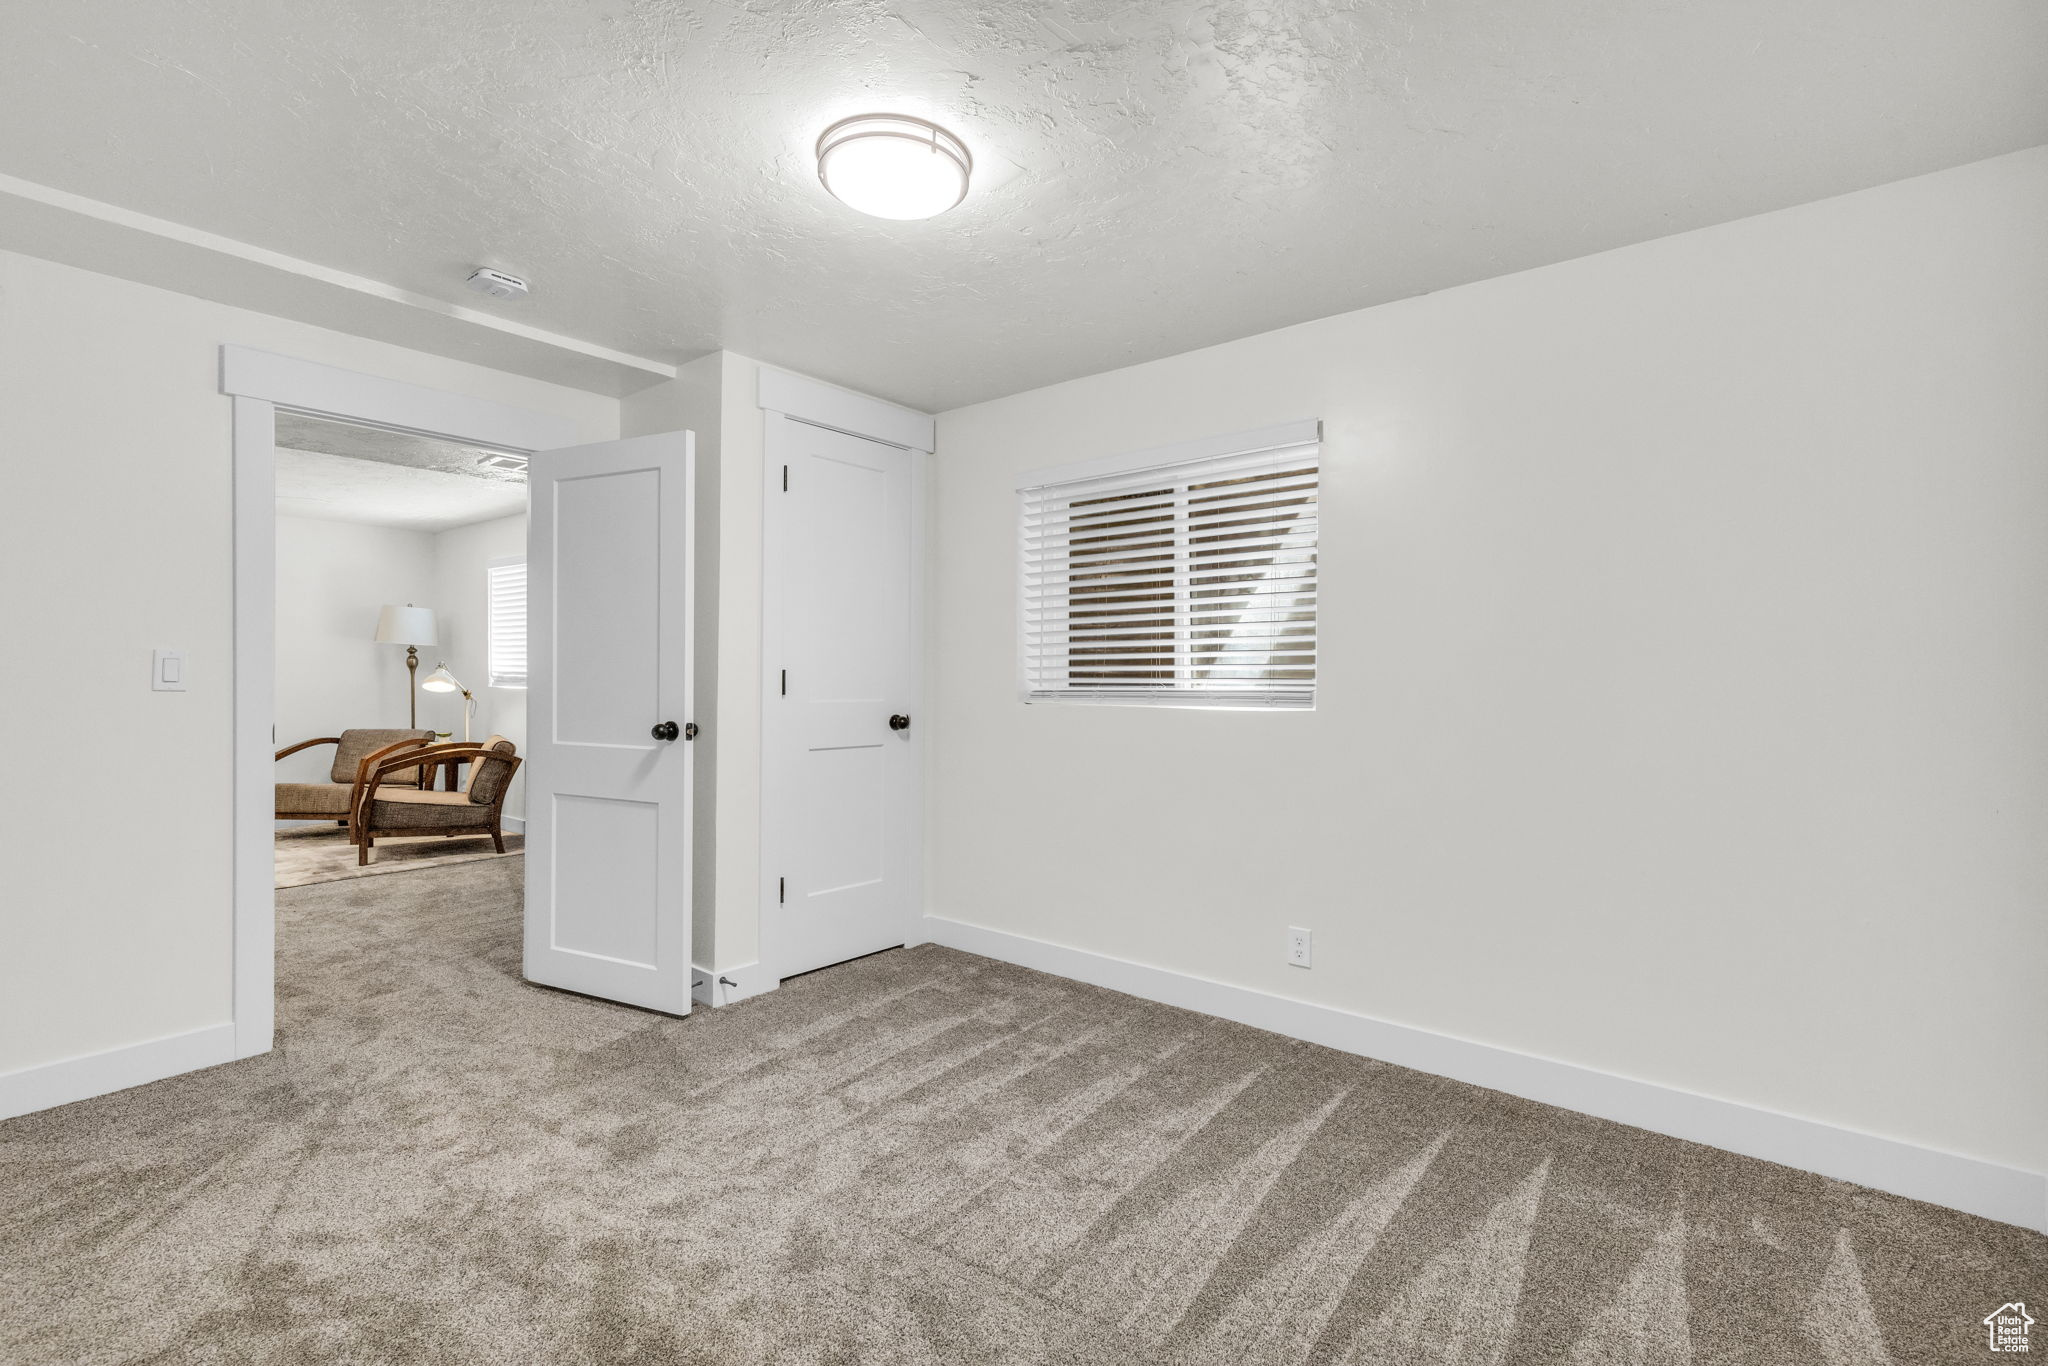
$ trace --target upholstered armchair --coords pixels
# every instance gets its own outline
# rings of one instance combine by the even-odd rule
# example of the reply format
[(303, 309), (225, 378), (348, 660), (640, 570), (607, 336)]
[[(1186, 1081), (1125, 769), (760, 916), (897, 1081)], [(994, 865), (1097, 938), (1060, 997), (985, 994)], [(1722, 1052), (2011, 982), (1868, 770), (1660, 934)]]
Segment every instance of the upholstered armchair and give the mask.
[[(349, 818), (360, 865), (368, 865), (377, 836), (490, 835), (497, 853), (506, 852), (501, 825), (503, 803), (515, 772), (522, 763), (511, 740), (495, 734), (481, 744), (451, 743), (399, 750), (363, 767)], [(468, 781), (460, 791), (439, 791), (412, 785), (411, 779), (423, 760), (432, 765), (466, 760), (470, 767)]]
[[(275, 761), (319, 745), (337, 746), (327, 783), (275, 783), (275, 820), (331, 820), (346, 826), (352, 809), (357, 782), (364, 765), (404, 749), (424, 747), (433, 740), (433, 731), (421, 729), (350, 729), (337, 736), (306, 740), (276, 751)], [(409, 775), (394, 770), (391, 782), (404, 781), (417, 788), (432, 782), (432, 769), (415, 766)]]

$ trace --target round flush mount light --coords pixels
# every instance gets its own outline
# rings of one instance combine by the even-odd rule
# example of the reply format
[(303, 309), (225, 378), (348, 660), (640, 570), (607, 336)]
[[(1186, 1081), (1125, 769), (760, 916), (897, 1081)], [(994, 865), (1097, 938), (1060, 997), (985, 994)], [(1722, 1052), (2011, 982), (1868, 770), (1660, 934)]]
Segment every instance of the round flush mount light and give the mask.
[(859, 212), (886, 219), (912, 220), (932, 217), (957, 205), (966, 196), (973, 159), (959, 138), (931, 121), (904, 115), (862, 115), (835, 122), (819, 138), (817, 149), (820, 181), (834, 197)]

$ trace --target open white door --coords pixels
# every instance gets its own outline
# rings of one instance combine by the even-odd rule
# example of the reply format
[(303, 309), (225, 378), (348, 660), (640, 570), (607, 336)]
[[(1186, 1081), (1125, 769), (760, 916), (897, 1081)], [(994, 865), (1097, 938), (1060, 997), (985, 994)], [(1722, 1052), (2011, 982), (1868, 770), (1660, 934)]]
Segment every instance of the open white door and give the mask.
[(690, 1007), (691, 850), (692, 692), (693, 438), (681, 432), (536, 453), (531, 460), (528, 584), (529, 732), (524, 972), (534, 982), (682, 1016)]

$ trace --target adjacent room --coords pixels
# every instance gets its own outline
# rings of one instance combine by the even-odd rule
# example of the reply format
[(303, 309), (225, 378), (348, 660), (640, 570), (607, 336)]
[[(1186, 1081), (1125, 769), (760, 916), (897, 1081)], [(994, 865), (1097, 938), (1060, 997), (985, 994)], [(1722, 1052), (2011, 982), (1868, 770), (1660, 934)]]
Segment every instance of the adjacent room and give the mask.
[[(507, 855), (523, 848), (523, 784), (509, 759), (487, 769), (465, 746), (499, 746), (515, 760), (525, 735), (525, 457), (286, 412), (276, 416), (277, 562), (275, 753), (276, 885), (280, 888)], [(399, 757), (419, 752), (435, 757), (408, 768)]]
[(323, 7), (55, 0), (9, 13), (0, 58), (0, 556), (13, 607), (14, 783), (0, 815), (0, 1362), (905, 1366), (1932, 1366), (2028, 1352), (2048, 1291), (2048, 297), (2048, 10), (2034, 0), (1745, 6), (1175, 0), (1150, 6), (341, 0)]

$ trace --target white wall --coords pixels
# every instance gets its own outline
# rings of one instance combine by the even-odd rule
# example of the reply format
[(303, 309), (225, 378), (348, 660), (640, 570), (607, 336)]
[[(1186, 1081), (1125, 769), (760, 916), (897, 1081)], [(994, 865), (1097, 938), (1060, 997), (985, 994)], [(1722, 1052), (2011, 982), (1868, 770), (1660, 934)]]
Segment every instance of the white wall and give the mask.
[[(387, 602), (436, 606), (436, 537), (428, 532), (320, 519), (281, 517), (277, 518), (276, 748), (356, 727), (403, 727), (408, 723), (407, 682), (403, 646), (379, 644), (372, 640), (380, 607)], [(335, 747), (319, 746), (280, 760), (275, 769), (279, 781), (328, 782)], [(435, 667), (431, 648), (422, 654), (421, 677)], [(423, 706), (434, 694), (421, 693)], [(433, 724), (423, 710), (422, 725)]]
[[(522, 514), (441, 531), (432, 537), (434, 589), (424, 602), (436, 608), (439, 645), (422, 653), (422, 676), (441, 661), (475, 694), (477, 710), (471, 724), (471, 736), (479, 742), (496, 732), (513, 741), (522, 757), (527, 754), (527, 689), (488, 687), (487, 655), (487, 566), (495, 559), (526, 555), (528, 517)], [(458, 742), (464, 733), (461, 695), (421, 691), (420, 725), (446, 731)], [(523, 766), (507, 795), (504, 813), (512, 818), (524, 818), (526, 778)]]
[(677, 380), (630, 395), (620, 404), (622, 436), (686, 429), (695, 431), (698, 462), (698, 546), (696, 719), (702, 729), (695, 758), (693, 957), (699, 969), (714, 972), (743, 969), (758, 960), (760, 880), (762, 414), (756, 402), (759, 363), (734, 353), (720, 351), (683, 366)]
[[(760, 961), (761, 837), (763, 523), (765, 420), (757, 401), (760, 363), (727, 351), (721, 387), (724, 422), (721, 456), (719, 696), (721, 726), (727, 737), (726, 760), (721, 764), (717, 907), (719, 969), (743, 969)], [(745, 985), (758, 990), (758, 979)]]
[[(935, 914), (2036, 1171), (2048, 1169), (2047, 998), (2037, 978), (2048, 940), (2048, 287), (2048, 148), (1229, 344), (942, 414), (931, 527), (934, 679), (929, 889)], [(1014, 475), (1022, 470), (1300, 418), (1325, 421), (1319, 704), (1312, 714), (1024, 705), (1014, 697)], [(1315, 967), (1283, 964), (1286, 926), (1315, 930)]]
[[(0, 856), (9, 872), (0, 904), (0, 1073), (216, 1025), (230, 1018), (231, 506), (230, 401), (218, 393), (219, 346), (227, 341), (565, 416), (591, 441), (616, 434), (618, 401), (8, 253), (0, 253), (0, 447), (10, 484), (0, 504), (0, 581), (9, 587), (9, 633), (17, 648), (60, 655), (64, 667), (5, 670), (0, 703), (16, 719), (10, 761), (39, 780), (0, 791)], [(188, 649), (189, 691), (157, 694), (148, 688), (152, 647)], [(100, 802), (114, 774), (130, 817), (115, 831), (79, 816)]]
[(621, 399), (621, 437), (632, 437), (684, 430), (693, 432), (696, 461), (694, 569), (695, 646), (692, 719), (699, 727), (698, 738), (692, 742), (692, 958), (695, 969), (710, 973), (719, 967), (716, 936), (718, 785), (722, 753), (729, 748), (720, 721), (718, 677), (719, 640), (721, 440), (723, 418), (720, 388), (725, 354), (719, 351), (679, 367), (678, 377)]

